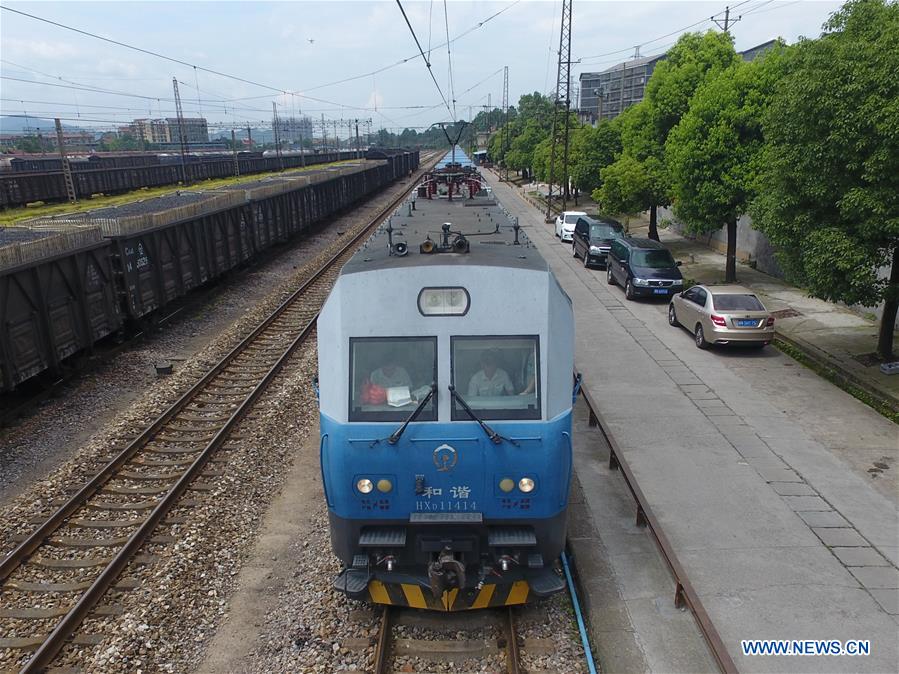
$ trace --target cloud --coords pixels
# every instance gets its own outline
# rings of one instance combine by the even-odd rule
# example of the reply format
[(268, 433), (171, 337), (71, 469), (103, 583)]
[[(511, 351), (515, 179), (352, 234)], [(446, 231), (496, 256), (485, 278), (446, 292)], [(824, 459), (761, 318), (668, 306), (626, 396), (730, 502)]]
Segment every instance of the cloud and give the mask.
[(99, 74), (106, 76), (117, 76), (125, 78), (136, 78), (141, 70), (134, 64), (117, 59), (104, 58), (97, 62), (94, 66)]
[(52, 59), (67, 59), (82, 55), (82, 51), (69, 43), (55, 41), (51, 43), (42, 40), (13, 38), (6, 38), (4, 41), (5, 53), (20, 57), (25, 56)]

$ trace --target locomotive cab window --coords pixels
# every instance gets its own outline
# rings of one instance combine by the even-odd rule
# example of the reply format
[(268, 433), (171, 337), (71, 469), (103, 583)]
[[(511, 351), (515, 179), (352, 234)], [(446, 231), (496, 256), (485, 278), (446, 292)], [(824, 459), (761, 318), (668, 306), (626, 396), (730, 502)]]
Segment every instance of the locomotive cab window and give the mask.
[[(466, 337), (456, 336), (451, 339), (453, 385), (475, 414), (482, 419), (541, 419), (539, 341), (537, 336), (491, 337)], [(467, 420), (471, 418), (460, 403), (454, 399), (452, 409), (452, 420)]]
[[(431, 383), (437, 378), (436, 351), (437, 338), (379, 337), (375, 338), (350, 338), (350, 384), (349, 421), (403, 421), (429, 392)], [(431, 398), (418, 417), (417, 421), (432, 421), (436, 419), (435, 397)]]

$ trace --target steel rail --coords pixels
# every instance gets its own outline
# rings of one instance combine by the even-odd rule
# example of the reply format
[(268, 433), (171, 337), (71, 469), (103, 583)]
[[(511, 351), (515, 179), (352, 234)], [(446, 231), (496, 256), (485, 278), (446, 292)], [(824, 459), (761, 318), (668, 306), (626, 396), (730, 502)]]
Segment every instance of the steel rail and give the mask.
[[(383, 607), (380, 620), (377, 640), (375, 645), (374, 674), (390, 674), (389, 664), (391, 657), (392, 632), (397, 612), (402, 608), (388, 605)], [(507, 674), (522, 674), (521, 661), (521, 653), (518, 638), (517, 626), (514, 614), (514, 607), (510, 606), (504, 610), (500, 609), (502, 614), (506, 656), (506, 668)]]
[(510, 606), (506, 612), (508, 640), (506, 661), (507, 667), (507, 674), (521, 674), (521, 660), (516, 623), (514, 615), (514, 609)]
[(619, 469), (637, 505), (636, 522), (638, 526), (647, 526), (675, 580), (676, 585), (674, 600), (677, 607), (688, 606), (711, 652), (722, 672), (726, 674), (737, 674), (738, 670), (721, 637), (702, 603), (701, 599), (689, 580), (686, 572), (651, 508), (648, 501), (639, 486), (618, 444), (612, 435), (596, 404), (585, 387), (581, 387), (580, 392), (589, 409), (589, 426), (598, 427), (609, 447), (609, 469)]
[[(306, 325), (208, 443), (191, 465), (166, 494), (65, 616), (20, 671), (26, 673), (41, 671), (46, 668), (132, 558), (210, 459), (226, 440), (230, 432), (274, 379), (289, 358), (314, 329), (318, 314), (317, 310)], [(220, 374), (261, 335), (318, 280), (394, 209), (415, 187), (414, 182), (385, 207), (245, 338), (98, 473), (7, 556), (0, 564), (0, 582), (6, 580), (42, 543), (95, 494), (169, 422), (215, 378)]]
[(387, 674), (390, 657), (390, 649), (393, 617), (393, 613), (396, 609), (391, 606), (384, 606), (382, 613), (375, 653), (374, 674)]

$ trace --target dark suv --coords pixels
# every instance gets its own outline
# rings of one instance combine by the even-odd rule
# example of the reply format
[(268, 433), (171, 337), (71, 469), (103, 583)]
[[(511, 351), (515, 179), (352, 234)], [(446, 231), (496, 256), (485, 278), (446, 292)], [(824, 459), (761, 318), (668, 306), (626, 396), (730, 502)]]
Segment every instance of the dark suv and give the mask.
[(607, 280), (610, 285), (621, 284), (624, 288), (627, 299), (632, 300), (638, 297), (669, 297), (683, 289), (683, 278), (678, 268), (681, 263), (674, 260), (669, 250), (660, 243), (651, 239), (624, 237), (612, 241), (607, 261)]
[(576, 223), (573, 234), (572, 247), (572, 253), (575, 258), (580, 256), (583, 260), (584, 266), (588, 267), (594, 263), (606, 266), (607, 262), (606, 258), (613, 240), (623, 236), (623, 227), (617, 221), (609, 219), (595, 219), (588, 217), (580, 217)]

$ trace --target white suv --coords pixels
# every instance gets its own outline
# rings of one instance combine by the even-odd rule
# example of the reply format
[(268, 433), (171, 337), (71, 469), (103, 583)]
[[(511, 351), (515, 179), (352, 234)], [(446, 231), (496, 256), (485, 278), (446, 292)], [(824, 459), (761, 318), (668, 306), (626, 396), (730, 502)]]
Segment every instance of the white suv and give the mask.
[(555, 219), (555, 236), (559, 237), (562, 242), (570, 243), (573, 239), (573, 234), (577, 220), (581, 217), (585, 217), (587, 213), (578, 211), (565, 211)]

